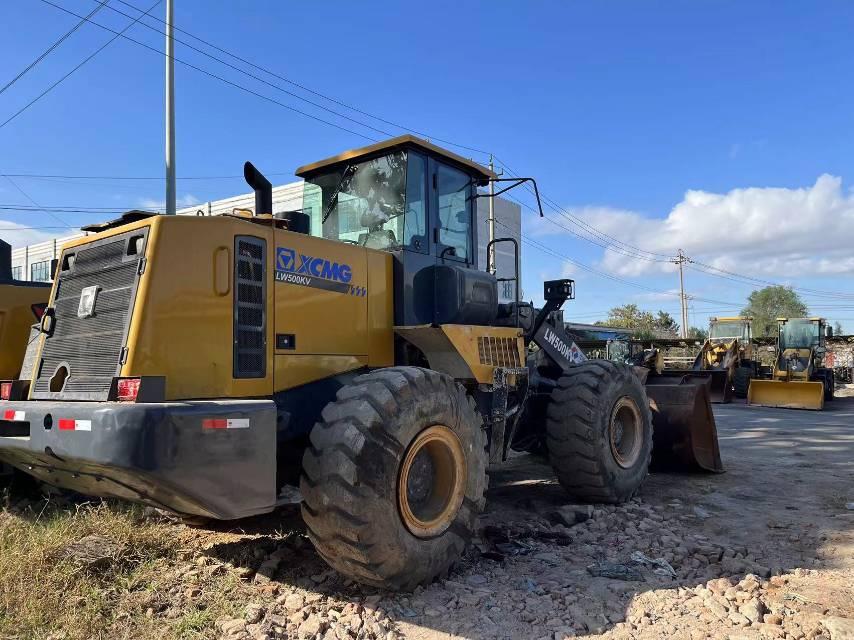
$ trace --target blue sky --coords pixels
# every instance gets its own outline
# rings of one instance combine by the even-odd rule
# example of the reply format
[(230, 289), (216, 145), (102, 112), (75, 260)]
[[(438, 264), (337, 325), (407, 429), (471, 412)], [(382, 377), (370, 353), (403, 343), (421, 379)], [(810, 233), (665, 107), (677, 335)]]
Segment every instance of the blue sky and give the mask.
[[(550, 209), (548, 215), (562, 226), (527, 215), (523, 232), (536, 243), (524, 246), (524, 290), (537, 298), (540, 279), (565, 275), (577, 279), (578, 297), (566, 312), (581, 321), (599, 320), (610, 306), (630, 302), (678, 314), (675, 272), (662, 258), (680, 247), (704, 266), (685, 271), (694, 324), (703, 325), (710, 314), (735, 312), (753, 287), (743, 276), (799, 286), (811, 309), (854, 330), (854, 199), (851, 188), (854, 141), (852, 75), (854, 15), (848, 2), (593, 2), (286, 3), (264, 0), (243, 4), (175, 0), (175, 25), (322, 94), (432, 136), (492, 152), (515, 171), (536, 177), (544, 193), (571, 217)], [(0, 129), (0, 172), (75, 175), (161, 176), (163, 169), (163, 56), (120, 38), (40, 101)], [(280, 182), (289, 182), (296, 166), (369, 141), (239, 90), (178, 64), (176, 68), (178, 176), (236, 176), (247, 158)], [(1, 87), (79, 19), (39, 0), (0, 4)], [(161, 181), (13, 179), (16, 184), (41, 206), (137, 207), (164, 199)], [(87, 23), (0, 97), (0, 123), (113, 36)], [(229, 69), (177, 43), (176, 56), (269, 97), (372, 138), (385, 137)], [(179, 181), (179, 197), (203, 201), (247, 191), (241, 179)], [(390, 134), (402, 130), (314, 96), (254, 70), (271, 82)], [(59, 225), (49, 214), (0, 210), (1, 227)], [(5, 178), (0, 178), (0, 205), (31, 203)], [(136, 24), (126, 34), (162, 51), (163, 36)], [(91, 19), (118, 31), (131, 21), (105, 7)], [(0, 231), (15, 244), (62, 230)], [(50, 0), (82, 16), (97, 6), (93, 0)], [(57, 213), (65, 224), (78, 225), (104, 217), (91, 214)], [(596, 269), (594, 273), (564, 262), (539, 246)], [(147, 10), (155, 1), (127, 0)], [(109, 6), (138, 15), (117, 0)], [(164, 3), (151, 12), (162, 19)]]

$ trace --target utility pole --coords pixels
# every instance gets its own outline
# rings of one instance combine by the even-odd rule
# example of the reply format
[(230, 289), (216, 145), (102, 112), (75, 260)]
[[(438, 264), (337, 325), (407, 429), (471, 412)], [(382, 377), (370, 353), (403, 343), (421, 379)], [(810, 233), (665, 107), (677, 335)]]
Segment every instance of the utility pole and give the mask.
[(174, 98), (174, 51), (173, 28), (173, 0), (166, 0), (166, 41), (165, 46), (166, 52), (165, 87), (165, 139), (166, 183), (166, 215), (176, 215), (176, 184), (175, 161), (175, 121)]
[[(494, 181), (490, 180), (489, 185), (488, 212), (488, 234), (489, 242), (492, 242), (495, 238), (494, 196), (495, 190)], [(487, 260), (487, 271), (491, 274), (496, 274), (495, 253), (495, 249), (494, 245), (488, 245)], [(494, 174), (494, 163), (493, 154), (489, 155), (489, 168)]]
[(669, 261), (678, 265), (679, 273), (680, 292), (681, 312), (681, 337), (684, 339), (688, 337), (688, 321), (687, 298), (684, 287), (683, 263), (692, 261), (685, 255), (682, 250), (678, 248), (677, 256)]

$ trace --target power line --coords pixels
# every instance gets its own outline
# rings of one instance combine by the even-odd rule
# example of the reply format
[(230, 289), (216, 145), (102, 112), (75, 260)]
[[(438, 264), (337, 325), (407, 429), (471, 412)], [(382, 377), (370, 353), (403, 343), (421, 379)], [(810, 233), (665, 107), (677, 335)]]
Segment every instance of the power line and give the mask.
[[(33, 206), (13, 204), (0, 204), (0, 210), (14, 211), (20, 213), (78, 213), (107, 214), (112, 213), (121, 214), (131, 210), (142, 210), (159, 212), (163, 211), (164, 207), (141, 205), (135, 205), (104, 207), (76, 205)], [(298, 195), (287, 198), (276, 199), (274, 204), (279, 205), (296, 202), (302, 202), (304, 196)], [(180, 210), (198, 208), (207, 205), (207, 202), (185, 203), (181, 204)], [(246, 194), (246, 197), (251, 197), (251, 194)], [(211, 204), (219, 201), (210, 201)]]
[[(401, 129), (422, 137), (426, 137), (432, 140), (477, 153), (488, 155), (487, 151), (437, 137), (389, 120), (353, 106), (341, 100), (326, 95), (250, 61), (213, 43), (183, 29), (174, 26), (175, 31), (183, 33), (213, 49), (229, 56), (241, 62), (306, 92), (355, 112), (396, 128)], [(138, 7), (124, 0), (117, 0), (122, 4), (137, 11), (142, 11)], [(165, 21), (155, 16), (148, 16), (164, 24)], [(112, 7), (106, 7), (113, 11), (120, 12)], [(142, 22), (143, 26), (150, 26)]]
[(635, 288), (667, 296), (678, 296), (678, 293), (658, 289), (611, 274), (600, 270), (583, 263), (558, 252), (544, 244), (535, 240), (524, 234), (520, 234), (520, 236), (515, 236), (513, 228), (497, 219), (495, 223), (504, 227), (510, 231), (510, 235), (516, 239), (526, 243), (562, 261), (577, 267), (592, 274)]
[[(610, 248), (628, 257), (653, 261), (658, 261), (654, 253), (641, 250), (604, 233), (580, 219), (571, 215), (553, 201), (546, 197), (547, 204), (556, 212), (581, 226), (583, 230), (596, 238), (606, 239), (607, 245), (573, 231), (551, 218), (551, 222), (581, 238), (605, 248)], [(316, 107), (382, 134), (391, 136), (392, 134), (307, 99), (235, 66), (184, 41), (178, 40), (184, 45), (236, 71)], [(253, 67), (318, 96), (397, 127), (425, 137), (432, 137), (428, 134), (383, 119), (307, 88), (267, 69), (254, 64), (183, 29), (176, 29), (207, 45)], [(177, 58), (173, 58), (178, 62), (245, 91), (311, 118), (370, 140), (374, 139), (289, 106), (234, 83)], [(432, 136), (434, 140), (480, 153), (486, 153), (485, 151)], [(119, 33), (125, 39), (163, 55), (161, 51)], [(72, 15), (80, 16), (47, 0), (41, 0)], [(165, 33), (141, 21), (140, 24), (160, 34)], [(130, 18), (129, 14), (108, 6), (110, 10)], [(110, 32), (116, 32), (94, 21), (86, 20)], [(142, 11), (130, 3), (118, 0), (123, 4), (137, 11)], [(107, 3), (96, 0), (101, 7)], [(153, 16), (149, 16), (160, 22), (166, 22)], [(506, 163), (500, 162), (512, 173)], [(137, 16), (137, 22), (144, 16)], [(627, 246), (632, 252), (625, 251)]]
[[(144, 181), (153, 180), (162, 181), (164, 176), (123, 176), (101, 175), (75, 175), (53, 174), (19, 173), (4, 173), (3, 175), (20, 178), (51, 179), (86, 180), (114, 180), (119, 181), (123, 180)], [(244, 175), (222, 175), (220, 176), (180, 176), (175, 179), (182, 180), (209, 180), (244, 179)], [(268, 176), (291, 175), (289, 172), (280, 172), (264, 173)]]
[[(365, 127), (385, 136), (393, 137), (393, 134), (365, 123), (340, 112), (308, 99), (260, 77), (236, 66), (201, 49), (183, 40), (173, 37), (173, 40), (233, 70), (243, 74), (255, 80), (315, 107), (323, 110), (361, 126)], [(165, 37), (165, 32), (143, 22), (139, 22), (141, 25)], [(131, 19), (131, 15), (113, 7), (107, 7), (108, 9)], [(101, 2), (101, 6), (106, 6), (106, 2), (96, 1)]]
[[(695, 268), (688, 266), (688, 267), (715, 277), (719, 277), (744, 284), (744, 281), (774, 286), (787, 286), (775, 282), (740, 274), (722, 269), (692, 259), (687, 261), (699, 266)], [(672, 262), (673, 258), (662, 260), (623, 250), (623, 247), (600, 243), (593, 239), (579, 234), (573, 230), (561, 224), (548, 216), (544, 217), (550, 222), (579, 238), (606, 249), (610, 249), (627, 257), (655, 262)], [(795, 290), (819, 297), (842, 300), (854, 300), (854, 295), (843, 294), (804, 287), (790, 286)], [(550, 208), (562, 214), (567, 213), (541, 193), (541, 198), (550, 204)], [(511, 196), (505, 197), (532, 211), (537, 212), (531, 206)], [(495, 158), (511, 175), (518, 175), (503, 162)], [(583, 221), (573, 216), (565, 215), (568, 219), (584, 223)], [(602, 236), (622, 242), (612, 236), (600, 231)], [(653, 255), (664, 256), (664, 254), (649, 253)], [(535, 193), (526, 185), (528, 192)], [(636, 249), (633, 245), (623, 244)], [(597, 231), (592, 225), (586, 225)]]
[[(609, 247), (613, 249), (619, 248), (632, 254), (632, 257), (652, 256), (658, 261), (668, 261), (671, 256), (644, 250), (623, 241), (598, 229), (577, 216), (573, 215), (542, 192), (540, 192), (541, 199), (546, 202), (548, 207), (578, 225), (584, 230), (600, 240), (608, 243)], [(518, 177), (520, 175), (500, 159), (494, 158), (511, 176)], [(526, 183), (525, 187), (528, 192), (535, 196), (532, 188)], [(591, 238), (584, 238), (591, 242)]]
[[(571, 228), (566, 226), (551, 216), (543, 216), (544, 219), (563, 230), (583, 240), (605, 249), (611, 248), (622, 255), (631, 258), (657, 262), (659, 261), (664, 262), (664, 260), (660, 260), (623, 251), (621, 248), (599, 242), (589, 237), (580, 234)], [(505, 194), (506, 198), (535, 213), (540, 213), (528, 204), (518, 199), (511, 195)]]
[(0, 231), (11, 231), (34, 230), (48, 230), (71, 229), (76, 229), (79, 227), (73, 226), (17, 226), (13, 227), (0, 227)]
[(7, 181), (11, 184), (28, 200), (36, 207), (40, 209), (62, 224), (68, 224), (54, 213), (47, 210), (43, 208), (25, 191), (14, 181), (11, 177), (4, 175)]
[[(606, 249), (613, 250), (627, 257), (655, 262), (669, 260), (669, 256), (641, 249), (602, 231), (578, 217), (573, 215), (544, 194), (543, 198), (552, 210), (568, 220), (580, 226), (584, 232), (590, 234), (593, 238), (577, 233), (549, 217), (550, 222), (580, 238)], [(108, 6), (106, 2), (96, 0), (100, 5), (86, 17), (80, 16), (47, 0), (41, 0), (47, 4), (79, 18), (80, 22), (63, 39), (86, 21), (115, 34), (114, 37), (34, 100), (0, 126), (4, 126), (65, 79), (117, 38), (122, 37), (162, 55), (167, 54), (123, 34), (136, 22), (160, 34), (164, 32), (141, 21), (146, 16), (165, 24), (163, 20), (148, 14), (159, 2), (137, 17), (119, 33), (90, 19), (99, 8), (105, 7), (128, 18), (133, 18), (129, 14)], [(176, 29), (206, 45), (250, 66), (312, 94), (361, 114), (390, 125), (426, 137), (432, 137), (427, 134), (382, 118), (320, 93), (269, 70), (226, 50), (183, 29)], [(178, 40), (184, 45), (234, 70), (306, 103), (384, 135), (393, 135), (388, 132), (324, 106), (279, 86), (233, 65), (184, 41)], [(308, 117), (370, 140), (373, 138), (317, 117), (253, 91), (182, 60), (174, 58), (178, 62), (195, 70), (256, 96)], [(487, 153), (482, 150), (439, 138), (433, 136), (435, 140), (479, 153)], [(800, 288), (813, 294), (848, 300), (847, 296), (816, 290)], [(183, 179), (228, 179), (239, 176), (201, 177)], [(139, 12), (143, 10), (123, 0), (117, 0), (123, 4)], [(505, 163), (497, 159), (511, 175), (516, 173)], [(26, 177), (64, 177), (62, 176), (42, 176), (32, 174)], [(101, 179), (120, 179), (122, 178), (102, 176)], [(739, 274), (732, 275), (749, 279)], [(47, 55), (57, 44), (43, 55)], [(127, 179), (149, 179), (140, 177)], [(82, 176), (78, 179), (91, 178)], [(702, 265), (713, 269), (709, 265)]]
[[(28, 109), (88, 62), (108, 46), (120, 36), (125, 37), (123, 34), (141, 19), (142, 15), (136, 19), (125, 27), (119, 32), (113, 31), (116, 35), (82, 61), (63, 76), (52, 84), (40, 94), (20, 109), (1, 124), (0, 128), (4, 127)], [(74, 15), (85, 22), (93, 24), (97, 24), (87, 17), (82, 16), (66, 10), (58, 5), (52, 5)], [(161, 0), (157, 0), (148, 10), (144, 15), (153, 10), (156, 6), (160, 4)], [(49, 1), (48, 4), (54, 4)]]
[(19, 80), (38, 64), (69, 37), (83, 25), (94, 15), (99, 11), (106, 6), (106, 2), (96, 7), (84, 18), (79, 21), (68, 31), (63, 35), (13, 78), (0, 89), (0, 94), (2, 94)]
[(737, 282), (741, 281), (772, 286), (779, 286), (788, 287), (796, 291), (801, 291), (807, 294), (826, 298), (850, 300), (854, 299), (854, 296), (840, 293), (823, 290), (804, 287), (791, 286), (722, 269), (697, 261), (693, 261), (699, 267), (694, 270), (701, 271), (710, 275)]
[[(376, 143), (377, 140), (369, 136), (311, 114), (264, 95), (193, 64), (173, 56), (174, 61), (194, 70), (247, 93), (309, 118)], [(132, 38), (89, 19), (88, 22), (138, 45), (163, 56), (167, 56), (165, 52)], [(48, 0), (40, 0), (43, 2), (78, 18), (83, 18), (79, 14), (75, 13)]]

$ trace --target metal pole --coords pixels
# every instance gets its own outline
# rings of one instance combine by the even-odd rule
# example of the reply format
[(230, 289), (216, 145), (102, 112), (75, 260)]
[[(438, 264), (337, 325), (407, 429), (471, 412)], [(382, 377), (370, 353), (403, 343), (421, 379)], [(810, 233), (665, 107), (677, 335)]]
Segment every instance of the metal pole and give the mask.
[(175, 146), (174, 76), (174, 63), (173, 16), (173, 0), (166, 0), (166, 52), (165, 89), (166, 127), (165, 131), (166, 143), (165, 153), (166, 167), (166, 215), (175, 215), (176, 211)]
[(681, 336), (683, 339), (688, 337), (687, 318), (688, 317), (687, 312), (686, 298), (684, 288), (683, 264), (685, 260), (685, 257), (681, 249), (679, 248), (676, 261), (678, 265), (679, 271), (680, 290), (681, 312), (682, 320), (681, 325)]
[[(494, 181), (490, 180), (489, 184), (488, 213), (488, 239), (490, 243), (495, 239), (495, 233), (494, 196), (495, 190)], [(492, 274), (496, 274), (495, 253), (495, 246), (490, 244), (488, 249), (487, 262), (487, 271)], [(493, 155), (490, 154), (489, 166), (490, 170), (494, 172), (494, 164)]]

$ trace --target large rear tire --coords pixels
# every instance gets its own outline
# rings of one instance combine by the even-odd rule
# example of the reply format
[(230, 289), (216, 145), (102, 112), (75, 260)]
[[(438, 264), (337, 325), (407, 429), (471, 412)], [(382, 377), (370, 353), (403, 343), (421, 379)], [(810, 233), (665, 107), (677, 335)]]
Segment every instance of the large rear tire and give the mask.
[(589, 502), (619, 503), (630, 499), (637, 491), (647, 475), (652, 449), (652, 418), (648, 399), (641, 382), (629, 367), (599, 360), (586, 362), (574, 368), (557, 381), (547, 413), (547, 446), (551, 463), (562, 486), (574, 497)]
[(752, 367), (746, 366), (735, 367), (733, 375), (733, 387), (735, 396), (739, 398), (746, 398), (748, 394), (749, 386), (753, 371)]
[(487, 453), (485, 432), (473, 402), (452, 378), (434, 371), (413, 367), (394, 367), (366, 373), (338, 391), (336, 399), (324, 408), (321, 421), (311, 430), (311, 446), (305, 451), (301, 481), (302, 513), (312, 542), (320, 555), (336, 570), (361, 582), (388, 589), (410, 590), (447, 572), (468, 545), (485, 502)]
[(824, 397), (825, 401), (833, 401), (835, 396), (835, 377), (832, 369), (823, 369), (825, 386), (824, 391)]

